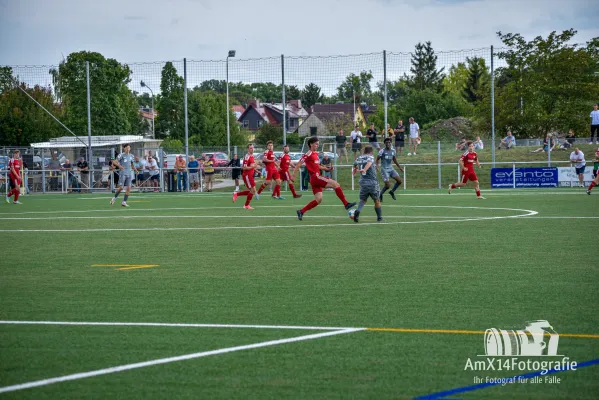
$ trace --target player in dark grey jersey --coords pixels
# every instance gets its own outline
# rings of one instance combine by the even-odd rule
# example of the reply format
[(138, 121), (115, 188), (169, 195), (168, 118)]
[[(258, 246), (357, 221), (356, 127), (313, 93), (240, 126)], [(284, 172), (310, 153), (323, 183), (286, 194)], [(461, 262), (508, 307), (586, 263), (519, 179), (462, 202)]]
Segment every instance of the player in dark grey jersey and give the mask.
[(393, 162), (403, 173), (403, 168), (398, 164), (396, 157), (396, 152), (392, 147), (391, 139), (387, 137), (384, 141), (385, 146), (379, 153), (376, 160), (377, 164), (381, 161), (381, 173), (385, 186), (380, 194), (380, 200), (382, 203), (384, 192), (390, 188), (390, 178), (392, 178), (396, 181), (392, 189), (389, 193), (394, 200), (396, 200), (395, 191), (402, 183), (398, 173), (393, 169)]
[(126, 187), (126, 191), (123, 202), (120, 204), (124, 207), (129, 207), (126, 202), (130, 192), (134, 169), (137, 174), (137, 169), (133, 166), (134, 156), (130, 152), (131, 148), (129, 144), (125, 144), (123, 147), (124, 152), (118, 155), (118, 157), (113, 162), (114, 165), (120, 169), (120, 173), (119, 186), (114, 197), (111, 199), (110, 204), (114, 205), (116, 199), (125, 186)]
[(358, 172), (361, 174), (359, 182), (360, 188), (358, 207), (354, 214), (354, 222), (358, 222), (361, 211), (370, 196), (375, 202), (375, 211), (377, 215), (377, 221), (381, 222), (383, 221), (380, 201), (380, 192), (375, 161), (373, 154), (373, 146), (366, 146), (364, 150), (364, 154), (357, 158), (354, 163), (353, 172), (354, 174)]

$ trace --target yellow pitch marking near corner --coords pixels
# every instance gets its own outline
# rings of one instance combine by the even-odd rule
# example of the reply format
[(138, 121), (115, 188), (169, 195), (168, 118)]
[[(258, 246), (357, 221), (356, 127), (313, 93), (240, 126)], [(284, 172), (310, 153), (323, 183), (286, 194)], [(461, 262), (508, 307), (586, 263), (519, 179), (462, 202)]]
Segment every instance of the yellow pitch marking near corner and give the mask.
[[(401, 328), (366, 328), (366, 331), (386, 332), (409, 333), (431, 333), (454, 334), (485, 334), (485, 331), (459, 330), (430, 329), (423, 329)], [(569, 337), (582, 338), (599, 339), (599, 334), (577, 334), (559, 333), (559, 337)], [(548, 336), (550, 334), (545, 334)]]
[(119, 270), (124, 270), (141, 269), (157, 267), (160, 265), (156, 264), (94, 264), (91, 266), (96, 267), (120, 267), (116, 269)]

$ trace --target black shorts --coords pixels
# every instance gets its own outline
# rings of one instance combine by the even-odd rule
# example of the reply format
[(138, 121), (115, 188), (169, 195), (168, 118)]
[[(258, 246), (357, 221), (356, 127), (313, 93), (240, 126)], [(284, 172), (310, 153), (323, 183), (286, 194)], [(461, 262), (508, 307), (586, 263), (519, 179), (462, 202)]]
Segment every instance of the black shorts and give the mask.
[(586, 166), (582, 166), (581, 168), (575, 168), (577, 176), (579, 174), (584, 174)]
[(241, 175), (241, 171), (237, 170), (232, 170), (232, 179), (239, 179)]
[(155, 180), (155, 181), (159, 180), (159, 175), (157, 174), (155, 175), (150, 175), (149, 179), (151, 180)]
[(395, 141), (395, 147), (403, 147), (401, 148), (405, 147), (405, 140), (403, 141)]
[(352, 143), (352, 149), (353, 151), (357, 151), (361, 150), (361, 143)]

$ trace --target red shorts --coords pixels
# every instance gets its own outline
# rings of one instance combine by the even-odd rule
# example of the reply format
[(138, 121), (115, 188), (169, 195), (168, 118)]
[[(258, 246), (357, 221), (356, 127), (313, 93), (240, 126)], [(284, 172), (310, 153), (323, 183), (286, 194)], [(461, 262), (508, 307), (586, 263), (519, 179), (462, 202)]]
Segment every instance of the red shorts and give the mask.
[(328, 183), (329, 179), (324, 177), (320, 175), (311, 175), (310, 178), (310, 184), (312, 188), (312, 190), (314, 194), (319, 193), (321, 193)]
[(265, 171), (267, 172), (266, 180), (268, 181), (280, 179), (280, 176), (278, 171), (276, 170), (269, 170)]
[(287, 171), (279, 170), (280, 179), (283, 181), (291, 181), (291, 176), (288, 170)]
[(478, 179), (476, 173), (472, 169), (468, 171), (465, 171), (467, 172), (462, 171), (462, 183), (466, 183), (469, 181), (467, 180), (474, 181), (478, 181)]
[(250, 174), (243, 174), (243, 181), (247, 188), (250, 189), (254, 187), (255, 187), (255, 183), (253, 169), (252, 171), (251, 169)]

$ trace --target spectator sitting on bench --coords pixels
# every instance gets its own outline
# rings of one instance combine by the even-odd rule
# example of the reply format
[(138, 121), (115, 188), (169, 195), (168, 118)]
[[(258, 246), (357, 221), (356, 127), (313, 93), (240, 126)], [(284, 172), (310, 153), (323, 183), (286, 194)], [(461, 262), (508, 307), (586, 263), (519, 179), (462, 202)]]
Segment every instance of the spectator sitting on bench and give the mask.
[(475, 150), (482, 150), (484, 149), (484, 145), (480, 137), (481, 136), (477, 136), (476, 141), (474, 141)]
[(575, 143), (576, 137), (574, 132), (571, 128), (565, 138), (565, 140), (561, 145), (559, 148), (565, 150), (572, 148), (573, 144)]
[(555, 141), (552, 139), (551, 134), (547, 134), (546, 138), (545, 138), (543, 143), (543, 147), (537, 149), (533, 151), (530, 152), (532, 153), (543, 152), (547, 152), (550, 146), (550, 150), (553, 151), (556, 145)]

